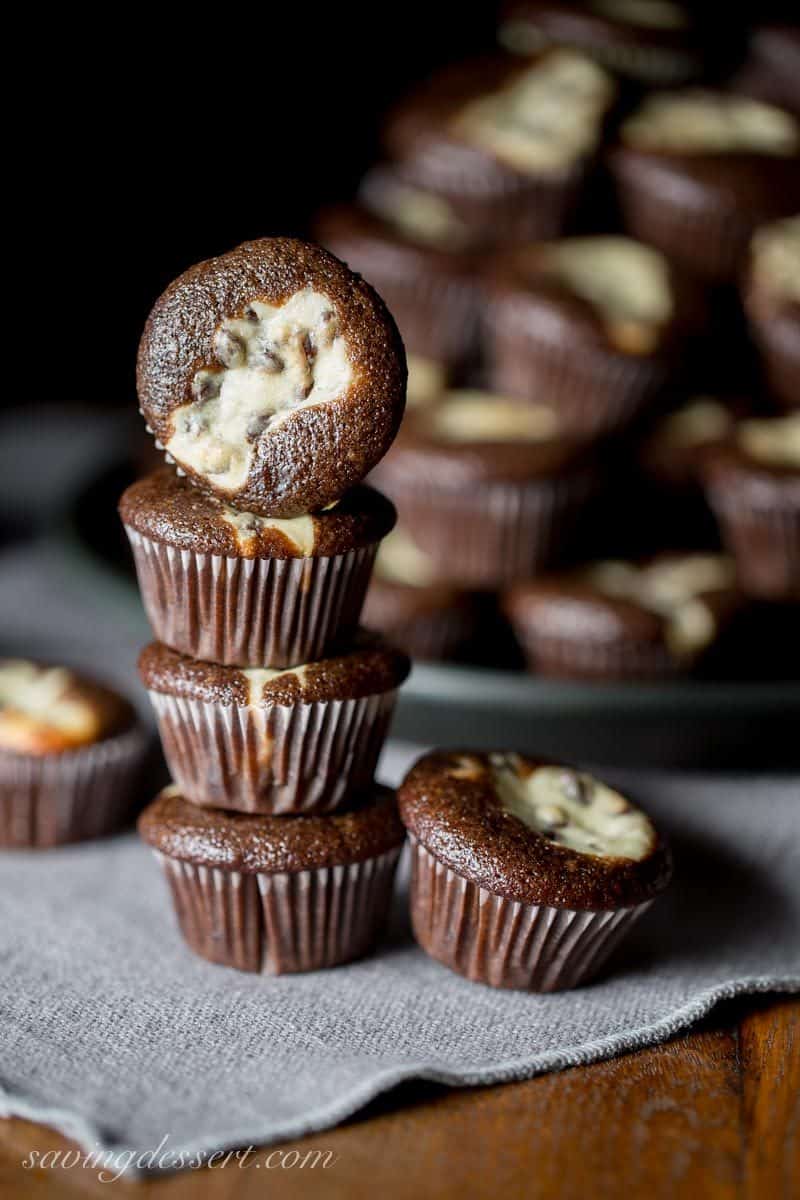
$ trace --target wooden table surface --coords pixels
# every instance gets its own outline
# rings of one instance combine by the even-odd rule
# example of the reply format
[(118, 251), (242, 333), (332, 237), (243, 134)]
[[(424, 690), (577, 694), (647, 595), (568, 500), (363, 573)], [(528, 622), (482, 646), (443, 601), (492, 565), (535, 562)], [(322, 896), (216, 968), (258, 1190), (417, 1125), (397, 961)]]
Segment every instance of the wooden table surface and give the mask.
[[(800, 1002), (789, 998), (761, 998), (724, 1005), (691, 1034), (657, 1047), (599, 1064), (552, 1073), (523, 1083), (458, 1091), (410, 1085), (375, 1103), (343, 1126), (276, 1148), (296, 1155), (275, 1154), (276, 1147), (254, 1151), (244, 1169), (234, 1163), (184, 1172), (141, 1182), (101, 1182), (94, 1170), (77, 1167), (25, 1170), (21, 1163), (30, 1152), (69, 1148), (71, 1143), (47, 1128), (19, 1120), (0, 1121), (0, 1197), (4, 1200), (106, 1195), (115, 1191), (149, 1200), (245, 1200), (267, 1196), (345, 1200), (471, 1200), (475, 1198), (585, 1200), (702, 1200), (706, 1197), (749, 1200), (796, 1200), (800, 1195)], [(310, 1151), (332, 1152), (325, 1167), (321, 1155), (308, 1157)]]

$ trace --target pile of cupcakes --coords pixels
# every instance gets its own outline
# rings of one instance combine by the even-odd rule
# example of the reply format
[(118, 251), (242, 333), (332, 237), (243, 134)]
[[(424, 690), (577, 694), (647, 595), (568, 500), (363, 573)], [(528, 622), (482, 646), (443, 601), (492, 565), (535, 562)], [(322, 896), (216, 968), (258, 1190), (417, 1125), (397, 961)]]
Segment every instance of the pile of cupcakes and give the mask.
[[(715, 60), (715, 31), (680, 3), (573, 3), (515, 0), (505, 7), (498, 38), (505, 52), (445, 69), (415, 89), (385, 120), (384, 159), (367, 170), (354, 203), (319, 214), (315, 233), (326, 246), (372, 282), (393, 310), (409, 354), (409, 411), (397, 441), (371, 477), (397, 504), (400, 522), (379, 553), (365, 612), (369, 624), (386, 632), (417, 657), (528, 666), (541, 675), (584, 679), (654, 679), (685, 673), (785, 672), (784, 639), (773, 657), (764, 652), (770, 630), (790, 628), (800, 613), (800, 109), (797, 29), (766, 25), (742, 45), (738, 61)], [(742, 639), (760, 643), (761, 653), (745, 658)]]
[(138, 828), (164, 867), (183, 935), (193, 950), (209, 960), (250, 971), (281, 973), (327, 967), (367, 953), (385, 918), (404, 832), (392, 794), (375, 784), (374, 771), (400, 687), (410, 668), (406, 655), (359, 628), (359, 616), (379, 543), (396, 521), (392, 503), (360, 482), (386, 452), (399, 427), (405, 403), (406, 369), (403, 348), (392, 318), (373, 290), (326, 251), (291, 239), (264, 239), (189, 269), (165, 291), (150, 314), (140, 348), (137, 379), (141, 411), (169, 463), (125, 491), (119, 508), (133, 551), (142, 598), (157, 640), (142, 652), (138, 668), (152, 702), (172, 782), (141, 815)]

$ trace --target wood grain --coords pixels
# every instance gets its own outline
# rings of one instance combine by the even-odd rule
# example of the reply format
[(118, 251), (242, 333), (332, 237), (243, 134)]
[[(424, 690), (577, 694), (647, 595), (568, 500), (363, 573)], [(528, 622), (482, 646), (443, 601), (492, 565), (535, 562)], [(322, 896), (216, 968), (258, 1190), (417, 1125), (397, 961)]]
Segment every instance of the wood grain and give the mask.
[(676, 1200), (796, 1200), (800, 1188), (800, 1003), (786, 998), (727, 1007), (697, 1032), (669, 1043), (611, 1061), (499, 1087), (448, 1092), (431, 1087), (407, 1087), (342, 1127), (279, 1147), (283, 1151), (333, 1151), (337, 1160), (327, 1168), (265, 1169), (266, 1149), (252, 1156), (261, 1166), (192, 1171), (139, 1183), (102, 1184), (91, 1170), (24, 1171), (19, 1164), (28, 1152), (70, 1146), (66, 1140), (46, 1128), (17, 1120), (0, 1122), (0, 1197), (12, 1200), (121, 1194), (146, 1200), (254, 1200), (266, 1196), (334, 1200), (482, 1200), (487, 1197), (571, 1200)]

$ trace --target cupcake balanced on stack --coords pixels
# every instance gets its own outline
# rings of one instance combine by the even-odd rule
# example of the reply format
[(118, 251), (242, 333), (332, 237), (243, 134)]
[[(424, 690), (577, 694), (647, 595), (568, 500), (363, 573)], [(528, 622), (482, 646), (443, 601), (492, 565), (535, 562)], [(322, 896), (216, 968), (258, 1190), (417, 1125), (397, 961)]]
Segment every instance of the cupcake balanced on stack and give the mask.
[(137, 381), (142, 414), (175, 469), (165, 468), (127, 489), (119, 509), (132, 546), (142, 597), (157, 640), (141, 653), (140, 671), (153, 703), (173, 784), (141, 816), (139, 830), (163, 863), (184, 937), (194, 951), (213, 961), (246, 970), (276, 973), (320, 968), (357, 957), (370, 949), (384, 920), (403, 834), (392, 794), (374, 784), (373, 772), (408, 664), (406, 656), (359, 630), (358, 623), (378, 544), (395, 523), (393, 505), (360, 482), (387, 451), (397, 431), (405, 403), (406, 368), (403, 347), (392, 318), (375, 292), (328, 252), (292, 239), (263, 239), (193, 267), (167, 288), (149, 317), (140, 348)]

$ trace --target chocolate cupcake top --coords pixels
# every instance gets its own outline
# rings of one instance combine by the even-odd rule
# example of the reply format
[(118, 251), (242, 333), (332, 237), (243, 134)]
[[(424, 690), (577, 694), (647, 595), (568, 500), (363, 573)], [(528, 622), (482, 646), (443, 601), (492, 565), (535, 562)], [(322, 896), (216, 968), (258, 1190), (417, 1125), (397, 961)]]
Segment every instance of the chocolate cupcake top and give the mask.
[[(392, 163), (378, 163), (366, 172), (359, 185), (358, 198), (361, 205), (383, 227), (413, 246), (444, 252), (457, 263), (462, 258), (463, 252), (469, 252), (474, 235), (446, 198), (411, 184)], [(335, 251), (335, 246), (331, 241), (331, 248)], [(347, 254), (341, 255), (347, 262)]]
[(245, 814), (197, 807), (187, 801), (175, 786), (167, 787), (144, 811), (138, 820), (138, 831), (145, 842), (170, 858), (195, 864), (248, 873), (293, 873), (361, 862), (399, 848), (404, 840), (405, 832), (398, 816), (394, 793), (376, 785), (374, 794), (364, 800), (361, 806), (350, 811), (328, 815), (294, 817)]
[(263, 669), (230, 667), (195, 659), (181, 654), (158, 642), (151, 643), (141, 652), (138, 663), (140, 676), (146, 688), (154, 692), (200, 700), (207, 703), (257, 708), (354, 699), (395, 690), (408, 677), (410, 662), (406, 655), (388, 645), (374, 635), (363, 634), (349, 653), (286, 669)]
[(507, 606), (515, 621), (523, 625), (530, 623), (552, 636), (585, 637), (604, 642), (622, 639), (662, 645), (678, 663), (690, 663), (715, 640), (720, 622), (731, 612), (738, 599), (734, 562), (726, 556), (714, 554), (661, 555), (641, 563), (610, 560), (594, 563), (568, 575), (519, 585), (508, 596)]
[(696, 481), (705, 453), (713, 446), (724, 442), (735, 427), (737, 416), (747, 410), (744, 399), (700, 395), (692, 397), (660, 419), (643, 443), (640, 454), (641, 461), (647, 471), (670, 482), (683, 485)]
[(569, 46), (586, 51), (609, 68), (632, 78), (665, 85), (680, 84), (697, 76), (702, 68), (702, 55), (695, 23), (687, 6), (668, 0), (590, 0), (586, 3), (570, 3), (565, 0), (512, 0), (506, 6), (499, 30), (500, 42), (514, 53), (531, 54), (549, 45)]
[(492, 315), (496, 321), (514, 322), (519, 326), (538, 330), (547, 322), (552, 329), (579, 331), (582, 337), (604, 342), (615, 353), (635, 356), (658, 355), (677, 334), (698, 321), (699, 300), (695, 289), (677, 275), (661, 252), (626, 237), (605, 235), (567, 239), (531, 246), (518, 253), (499, 259), (495, 269), (495, 302)]
[(135, 716), (132, 706), (118, 694), (63, 667), (43, 665), (26, 660), (2, 659), (0, 663), (0, 752), (30, 755), (57, 754), (87, 746), (126, 730), (134, 724)]
[(408, 830), (433, 856), (460, 875), (494, 893), (527, 904), (541, 904), (590, 911), (630, 907), (650, 899), (668, 883), (671, 871), (670, 854), (648, 818), (618, 792), (577, 769), (511, 753), (436, 752), (419, 759), (397, 791), (401, 817)]
[(759, 493), (769, 498), (775, 485), (800, 500), (800, 411), (779, 417), (749, 419), (738, 423), (729, 439), (709, 453), (706, 463), (708, 473), (712, 479), (724, 473), (734, 472), (744, 487), (748, 481), (751, 486), (748, 494), (752, 502)]
[(392, 482), (407, 480), (422, 473), (434, 476), (441, 485), (450, 482), (455, 486), (468, 486), (479, 481), (525, 481), (540, 476), (550, 476), (585, 462), (587, 451), (584, 445), (561, 434), (559, 420), (555, 411), (546, 405), (515, 401), (487, 392), (476, 390), (455, 390), (445, 393), (434, 406), (409, 413), (392, 452), (382, 464), (377, 477), (391, 490)]
[(233, 509), (219, 499), (201, 492), (169, 468), (162, 469), (132, 485), (123, 494), (119, 507), (121, 518), (126, 526), (150, 539), (197, 553), (247, 558), (275, 558), (326, 557), (344, 553), (379, 541), (395, 524), (395, 510), (391, 503), (372, 488), (362, 485), (353, 489), (334, 507), (322, 513), (291, 518), (267, 518)]
[(168, 287), (150, 313), (139, 349), (137, 379), (141, 410), (163, 448), (198, 485), (242, 509), (273, 517), (295, 517), (324, 508), (361, 480), (389, 447), (403, 414), (406, 370), (402, 345), (392, 318), (373, 289), (325, 250), (292, 239), (276, 238), (246, 243), (229, 253), (193, 266)]
[(615, 97), (615, 86), (610, 76), (592, 60), (568, 50), (547, 51), (522, 69), (502, 60), (462, 64), (443, 72), (402, 104), (387, 124), (387, 143), (392, 156), (403, 161), (411, 180), (445, 188), (458, 181), (466, 190), (503, 187), (503, 175), (543, 177), (555, 180), (571, 175), (599, 145), (604, 118)]
[(638, 150), (660, 154), (694, 157), (795, 158), (800, 152), (800, 128), (792, 115), (778, 108), (734, 94), (696, 88), (678, 92), (653, 93), (645, 99), (639, 110), (622, 124), (621, 137), (624, 144)]

